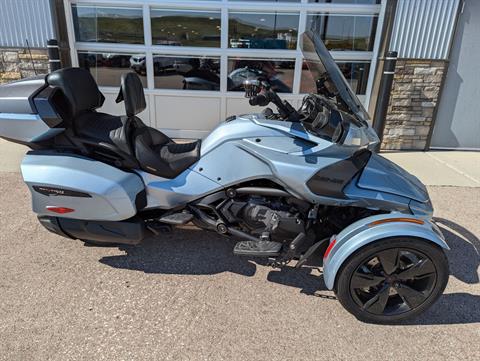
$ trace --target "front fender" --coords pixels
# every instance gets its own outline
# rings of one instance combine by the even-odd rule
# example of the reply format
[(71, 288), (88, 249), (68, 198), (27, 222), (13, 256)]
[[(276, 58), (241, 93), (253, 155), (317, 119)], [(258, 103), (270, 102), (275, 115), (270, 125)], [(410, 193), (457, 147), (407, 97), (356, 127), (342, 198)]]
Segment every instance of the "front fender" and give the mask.
[[(391, 237), (406, 236), (420, 238), (434, 243), (445, 249), (450, 249), (446, 242), (444, 237), (439, 228), (431, 221), (400, 213), (390, 213), (381, 215), (371, 216), (360, 220), (352, 224), (340, 232), (335, 238), (335, 243), (324, 260), (323, 273), (325, 283), (328, 289), (334, 288), (337, 273), (346, 259), (362, 247), (375, 241)], [(384, 223), (380, 223), (385, 220), (400, 219), (407, 219), (417, 220), (424, 223), (412, 223), (408, 221), (395, 221)], [(371, 223), (381, 221), (377, 224)]]

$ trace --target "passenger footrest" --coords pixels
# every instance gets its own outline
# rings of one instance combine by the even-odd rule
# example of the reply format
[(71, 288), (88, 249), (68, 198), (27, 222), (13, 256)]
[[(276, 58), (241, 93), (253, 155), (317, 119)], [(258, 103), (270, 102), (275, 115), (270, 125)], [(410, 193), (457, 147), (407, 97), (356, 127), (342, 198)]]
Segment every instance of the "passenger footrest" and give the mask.
[(171, 214), (161, 217), (158, 221), (168, 224), (177, 225), (181, 225), (185, 224), (189, 222), (193, 219), (193, 215), (190, 213), (180, 212), (182, 213), (175, 213)]
[(233, 253), (236, 255), (244, 256), (265, 257), (274, 257), (279, 255), (282, 247), (282, 243), (278, 242), (270, 241), (241, 241), (235, 245)]

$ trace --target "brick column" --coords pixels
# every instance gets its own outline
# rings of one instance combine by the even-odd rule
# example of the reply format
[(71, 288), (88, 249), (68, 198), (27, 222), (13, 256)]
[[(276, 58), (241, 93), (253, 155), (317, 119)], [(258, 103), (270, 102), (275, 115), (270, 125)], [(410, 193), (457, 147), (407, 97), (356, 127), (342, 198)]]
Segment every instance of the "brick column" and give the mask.
[(427, 138), (433, 123), (433, 116), (439, 100), (439, 95), (447, 65), (446, 61), (437, 60), (399, 59), (396, 66), (393, 86), (387, 116), (382, 149), (387, 150), (425, 150)]
[(36, 75), (35, 74), (34, 69), (35, 68), (37, 75), (48, 73), (48, 58), (46, 49), (32, 49), (30, 54), (27, 49), (21, 48), (17, 49), (7, 48), (0, 48), (0, 83), (4, 83)]

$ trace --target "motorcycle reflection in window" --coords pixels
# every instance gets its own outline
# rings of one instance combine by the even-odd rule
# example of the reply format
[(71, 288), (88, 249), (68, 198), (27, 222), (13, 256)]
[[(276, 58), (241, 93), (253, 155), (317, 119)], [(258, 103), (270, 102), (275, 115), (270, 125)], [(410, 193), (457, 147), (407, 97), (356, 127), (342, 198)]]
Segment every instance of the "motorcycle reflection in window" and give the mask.
[[(247, 80), (259, 80), (268, 83), (274, 92), (289, 93), (292, 91), (291, 87), (281, 80), (279, 76), (283, 73), (277, 69), (282, 67), (283, 62), (279, 62), (260, 60), (236, 60), (233, 65), (233, 69), (229, 74), (227, 80), (227, 87), (228, 91), (245, 91), (243, 84)], [(212, 63), (215, 62), (211, 59), (199, 59), (199, 66), (184, 74), (183, 89), (208, 90), (219, 90), (219, 77), (216, 73), (212, 71)]]
[(183, 89), (198, 90), (220, 90), (220, 79), (219, 75), (220, 69), (220, 65), (219, 60), (208, 58), (200, 59), (195, 58), (189, 59), (188, 64), (183, 66), (180, 64), (176, 64), (176, 72), (184, 76), (183, 85)]

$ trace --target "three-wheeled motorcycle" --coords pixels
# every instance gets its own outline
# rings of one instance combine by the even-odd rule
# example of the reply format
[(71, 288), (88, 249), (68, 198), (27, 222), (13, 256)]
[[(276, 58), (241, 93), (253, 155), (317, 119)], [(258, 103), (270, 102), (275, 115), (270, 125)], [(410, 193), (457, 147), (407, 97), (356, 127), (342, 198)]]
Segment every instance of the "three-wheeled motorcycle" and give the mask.
[(45, 228), (64, 237), (99, 244), (139, 244), (142, 240), (191, 222), (198, 227), (230, 237), (238, 241), (233, 250), (234, 255), (254, 258), (263, 256), (275, 268), (291, 262), (298, 268), (315, 261), (323, 270), (323, 279), (327, 288), (333, 290), (343, 306), (360, 320), (379, 323), (393, 323), (420, 314), (433, 304), (443, 292), (448, 280), (448, 263), (444, 251), (449, 248), (440, 230), (431, 220), (433, 210), (426, 188), (418, 179), (373, 151), (379, 139), (368, 123), (368, 115), (320, 39), (312, 31), (302, 34), (302, 49), (318, 93), (306, 95), (299, 110), (279, 97), (266, 80), (248, 79), (244, 85), (250, 105), (275, 106), (275, 111), (268, 107), (260, 113), (232, 116), (223, 121), (203, 141), (177, 142), (161, 132), (146, 125), (136, 116), (146, 108), (143, 86), (135, 73), (124, 73), (117, 101), (125, 103), (125, 116), (115, 116), (97, 111), (105, 100), (89, 72), (79, 68), (60, 69), (42, 77), (31, 78), (0, 86), (0, 137), (31, 147), (21, 165), (23, 178), (31, 193), (33, 210)]

